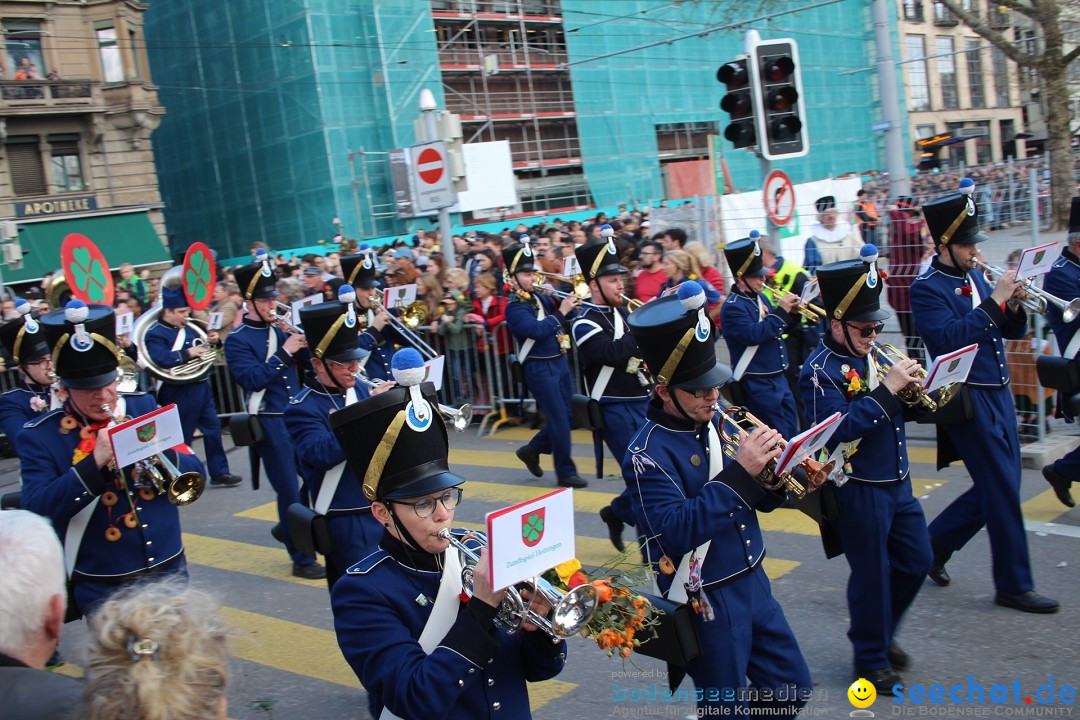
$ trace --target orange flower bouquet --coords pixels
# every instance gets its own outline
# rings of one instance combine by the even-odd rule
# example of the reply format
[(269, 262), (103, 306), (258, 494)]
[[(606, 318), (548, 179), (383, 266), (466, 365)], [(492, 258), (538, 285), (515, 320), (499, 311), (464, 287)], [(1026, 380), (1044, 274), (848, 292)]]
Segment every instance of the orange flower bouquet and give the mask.
[[(593, 638), (602, 650), (606, 650), (609, 657), (617, 655), (627, 659), (637, 646), (653, 637), (661, 610), (656, 608), (643, 596), (632, 589), (650, 580), (651, 576), (645, 566), (633, 566), (616, 574), (590, 579), (577, 559), (572, 559), (557, 566), (543, 575), (544, 579), (559, 589), (566, 591), (590, 582), (597, 589), (597, 606), (591, 619), (579, 633), (584, 637)], [(623, 553), (610, 566), (599, 568), (597, 574), (606, 569), (611, 570), (624, 564), (629, 553)]]

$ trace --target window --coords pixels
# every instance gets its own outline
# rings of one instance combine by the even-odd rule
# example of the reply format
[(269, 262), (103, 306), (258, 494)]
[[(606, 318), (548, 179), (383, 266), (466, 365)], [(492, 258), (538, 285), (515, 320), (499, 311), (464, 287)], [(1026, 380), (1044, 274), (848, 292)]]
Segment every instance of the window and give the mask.
[(52, 135), (48, 138), (51, 150), (50, 169), (52, 186), (59, 192), (83, 192), (86, 188), (81, 167), (81, 159), (79, 151), (79, 139), (77, 135)]
[(916, 125), (916, 139), (922, 139), (929, 138), (934, 136), (936, 132), (934, 124)]
[(47, 193), (47, 186), (39, 146), (39, 140), (37, 136), (10, 136), (5, 143), (5, 152), (8, 162), (8, 167), (15, 196), (24, 196), (43, 195)]
[(129, 47), (131, 51), (133, 66), (133, 79), (140, 79), (142, 76), (140, 57), (140, 51), (137, 44), (137, 35), (134, 28), (129, 27), (128, 30)]
[(7, 54), (7, 62), (1, 63), (6, 67), (2, 76), (6, 79), (34, 79), (45, 78), (49, 71), (45, 65), (41, 42), (41, 32), (40, 23), (35, 20), (5, 19), (1, 21), (5, 47)]
[(908, 21), (922, 22), (924, 18), (923, 0), (904, 0), (903, 5), (904, 18)]
[(959, 109), (959, 102), (955, 64), (954, 47), (953, 37), (940, 36), (936, 39), (937, 63), (938, 73), (942, 94), (942, 107), (946, 109)]
[(991, 47), (991, 55), (997, 107), (1010, 107), (1009, 86), (1009, 81), (1006, 57), (1000, 49), (996, 47)]
[(111, 23), (105, 26), (99, 26), (95, 29), (102, 68), (103, 78), (106, 83), (123, 82), (124, 76), (121, 55), (115, 27)]
[(982, 108), (986, 107), (981, 58), (981, 41), (970, 37), (966, 41), (966, 55), (971, 108)]
[(976, 163), (983, 164), (993, 162), (993, 147), (991, 142), (990, 127), (990, 121), (975, 121), (965, 124), (969, 127), (978, 127), (986, 129), (986, 134), (975, 138)]
[(931, 107), (925, 58), (925, 38), (921, 35), (906, 35), (907, 59), (907, 82), (910, 108), (911, 112), (929, 111)]
[(944, 26), (949, 26), (956, 25), (958, 22), (955, 16), (940, 2), (935, 1), (933, 8), (935, 25)]

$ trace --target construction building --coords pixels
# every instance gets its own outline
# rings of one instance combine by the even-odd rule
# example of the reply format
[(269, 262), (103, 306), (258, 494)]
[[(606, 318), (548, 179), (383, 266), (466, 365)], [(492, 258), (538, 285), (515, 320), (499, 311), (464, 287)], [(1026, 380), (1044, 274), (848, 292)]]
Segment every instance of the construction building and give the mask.
[[(464, 142), (509, 141), (518, 205), (453, 215), (455, 225), (706, 195), (716, 192), (714, 160), (723, 159), (736, 190), (760, 189), (763, 171), (757, 156), (708, 139), (721, 132), (727, 117), (718, 107), (725, 88), (715, 79), (718, 67), (742, 52), (744, 30), (755, 27), (765, 39), (791, 37), (798, 41), (811, 151), (806, 157), (776, 163), (797, 182), (884, 167), (881, 137), (871, 129), (879, 118), (872, 72), (875, 57), (869, 4), (853, 0), (756, 21), (734, 13), (746, 3), (565, 0), (242, 0), (226, 3), (199, 0), (153, 3), (146, 17), (150, 57), (167, 116), (155, 135), (167, 217), (178, 248), (200, 239), (223, 248), (227, 256), (245, 254), (254, 240), (279, 248), (310, 246), (335, 236), (337, 218), (347, 236), (373, 238), (402, 233), (416, 224), (396, 217), (388, 151), (415, 144), (419, 91), (433, 90), (439, 107), (460, 115)], [(794, 9), (791, 4), (778, 4), (772, 12)]]

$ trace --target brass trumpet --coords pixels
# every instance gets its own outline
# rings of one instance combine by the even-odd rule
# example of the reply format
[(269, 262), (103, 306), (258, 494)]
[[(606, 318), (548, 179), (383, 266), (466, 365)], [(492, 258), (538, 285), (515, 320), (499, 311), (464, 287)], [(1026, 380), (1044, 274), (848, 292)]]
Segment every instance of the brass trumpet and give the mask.
[(631, 298), (624, 294), (620, 294), (620, 298), (622, 299), (624, 304), (631, 313), (645, 304), (644, 302), (633, 298)]
[[(1023, 280), (1022, 290), (1028, 294), (1020, 300), (1020, 304), (1028, 310), (1036, 314), (1045, 315), (1049, 304), (1053, 304), (1062, 312), (1064, 322), (1071, 323), (1080, 313), (1080, 297), (1067, 302), (1036, 286), (1032, 278)], [(977, 258), (973, 258), (973, 264), (983, 272), (988, 282), (994, 284), (1008, 271), (996, 266), (988, 264)]]
[[(801, 499), (818, 488), (832, 473), (836, 462), (832, 460), (824, 464), (807, 457), (796, 465), (805, 473), (808, 483), (805, 487), (792, 472), (777, 476), (774, 472), (776, 461), (772, 461), (755, 479), (768, 490), (781, 490), (789, 492), (797, 499)], [(721, 415), (720, 434), (724, 441), (723, 452), (734, 461), (740, 437), (744, 432), (748, 434), (759, 427), (765, 427), (765, 424), (748, 411), (745, 407), (735, 406), (721, 407), (718, 402), (713, 409)], [(738, 432), (734, 433), (727, 432), (724, 428), (725, 421), (737, 428)], [(781, 449), (786, 447), (788, 441), (781, 439), (778, 444)]]
[(206, 480), (200, 473), (192, 471), (183, 473), (162, 453), (137, 462), (132, 471), (132, 478), (136, 484), (150, 484), (158, 494), (164, 495), (172, 505), (185, 506), (197, 500), (205, 490)]
[[(439, 414), (458, 432), (464, 432), (471, 423), (473, 415), (473, 408), (471, 404), (465, 403), (459, 409), (439, 403), (437, 407)], [(381, 386), (385, 381), (372, 379), (366, 376), (365, 372), (361, 370), (353, 374), (356, 379), (371, 388), (375, 388)]]
[[(804, 304), (800, 301), (793, 310), (807, 319), (810, 323), (817, 323), (827, 314), (824, 309), (811, 303)], [(767, 287), (777, 295), (784, 291), (778, 287), (774, 278), (769, 278), (766, 282)]]
[[(505, 627), (508, 634), (514, 634), (526, 623), (534, 624), (546, 632), (556, 642), (576, 634), (592, 619), (598, 604), (597, 589), (588, 582), (565, 593), (540, 577), (534, 577), (526, 584), (533, 596), (542, 595), (552, 607), (550, 619), (533, 610), (530, 603), (523, 598), (519, 589), (513, 586), (507, 588), (505, 598), (497, 613), (496, 624)], [(458, 539), (446, 527), (438, 531), (438, 536), (447, 541), (458, 550), (462, 560), (462, 583), (464, 591), (471, 596), (473, 588), (474, 567), (480, 560), (479, 553), (462, 540)], [(478, 533), (471, 533), (465, 538), (471, 538), (479, 548), (487, 546), (486, 538)]]
[[(897, 395), (904, 403), (910, 406), (918, 405), (932, 412), (943, 406), (953, 398), (957, 389), (957, 383), (949, 383), (938, 390), (933, 394), (927, 392), (920, 382), (915, 382), (900, 390)], [(878, 380), (883, 383), (892, 366), (909, 358), (893, 345), (873, 342), (871, 348), (876, 365)], [(921, 380), (925, 380), (927, 375), (926, 370), (920, 367), (915, 374)]]

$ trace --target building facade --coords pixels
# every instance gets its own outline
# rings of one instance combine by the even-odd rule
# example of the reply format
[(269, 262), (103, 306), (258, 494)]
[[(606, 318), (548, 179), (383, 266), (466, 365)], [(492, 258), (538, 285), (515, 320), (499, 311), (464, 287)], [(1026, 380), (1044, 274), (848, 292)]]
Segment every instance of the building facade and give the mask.
[[(965, 26), (942, 4), (933, 0), (897, 0), (902, 54), (902, 72), (909, 128), (915, 143), (916, 160), (926, 167), (972, 165), (1026, 157), (1025, 142), (1016, 136), (1025, 131), (1023, 106), (1016, 67), (1003, 53)], [(965, 9), (986, 19), (991, 28), (1008, 34), (1011, 30), (1011, 12), (991, 0), (964, 0)], [(964, 139), (962, 129), (969, 130), (970, 139)]]
[[(152, 68), (168, 113), (156, 133), (158, 167), (170, 229), (180, 247), (202, 239), (231, 257), (246, 254), (254, 240), (282, 249), (313, 245), (333, 238), (338, 217), (347, 235), (369, 239), (404, 232), (410, 223), (396, 217), (388, 151), (415, 144), (420, 90), (432, 89), (439, 107), (460, 115), (464, 142), (509, 141), (519, 203), (496, 218), (712, 194), (709, 135), (721, 133), (727, 117), (718, 107), (724, 88), (715, 78), (718, 67), (742, 52), (743, 32), (731, 22), (745, 3), (701, 2), (658, 5), (650, 0), (260, 0), (175, 0), (150, 6), (146, 23)], [(748, 24), (767, 38), (792, 37), (799, 40), (811, 151), (808, 156), (777, 164), (797, 181), (883, 168), (883, 145), (871, 126), (880, 118), (871, 76), (844, 72), (873, 64), (873, 26), (868, 3), (846, 0), (835, 5)], [(763, 180), (757, 156), (719, 146), (736, 189), (757, 190)], [(454, 224), (489, 220), (479, 212), (452, 217)], [(714, 26), (716, 33), (668, 42)]]
[(150, 136), (164, 112), (150, 78), (142, 26), (147, 4), (124, 0), (86, 0), (82, 2), (0, 2), (0, 20), (5, 46), (0, 73), (0, 134), (3, 157), (0, 163), (0, 218), (13, 220), (21, 227), (20, 240), (26, 255), (21, 269), (3, 268), (5, 283), (36, 280), (60, 267), (60, 246), (65, 236), (76, 231), (94, 240), (113, 266), (126, 262), (144, 266), (168, 260), (165, 244), (165, 228)]

